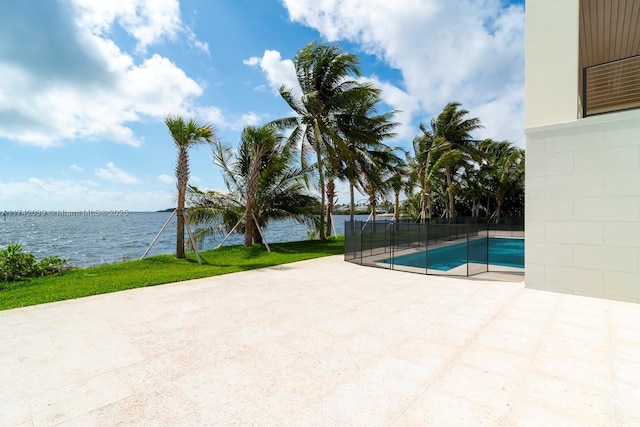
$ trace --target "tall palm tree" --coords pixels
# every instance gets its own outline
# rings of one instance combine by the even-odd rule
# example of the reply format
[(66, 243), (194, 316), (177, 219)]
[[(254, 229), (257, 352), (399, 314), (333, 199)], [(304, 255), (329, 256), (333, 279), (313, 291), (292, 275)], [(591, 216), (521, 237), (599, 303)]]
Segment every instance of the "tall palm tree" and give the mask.
[(189, 221), (205, 226), (196, 233), (200, 241), (208, 235), (213, 234), (223, 228), (228, 232), (235, 231), (243, 233), (245, 246), (263, 242), (260, 230), (266, 227), (270, 221), (287, 218), (296, 220), (302, 223), (314, 224), (314, 215), (318, 207), (317, 199), (308, 193), (305, 181), (308, 171), (299, 166), (297, 149), (279, 133), (277, 127), (268, 124), (261, 127), (247, 126), (244, 130), (237, 150), (218, 142), (213, 148), (214, 163), (221, 168), (228, 193), (205, 191), (192, 187), (190, 194), (192, 203), (189, 212)]
[(192, 147), (199, 144), (212, 143), (214, 138), (214, 131), (212, 125), (200, 123), (194, 118), (190, 118), (186, 119), (180, 116), (175, 116), (171, 115), (166, 117), (164, 121), (175, 144), (178, 150), (178, 155), (175, 172), (176, 176), (178, 193), (176, 213), (177, 217), (176, 252), (176, 258), (185, 258), (185, 247), (184, 240), (185, 226), (184, 219), (186, 190), (189, 178), (189, 163), (188, 150)]
[(360, 98), (354, 96), (351, 100), (352, 104), (345, 109), (345, 113), (336, 115), (338, 126), (347, 143), (340, 146), (341, 150), (332, 158), (340, 161), (340, 178), (348, 181), (350, 189), (350, 221), (354, 221), (355, 188), (366, 194), (365, 188), (371, 182), (375, 182), (378, 177), (369, 175), (382, 175), (392, 170), (395, 165), (400, 165), (400, 160), (393, 152), (393, 150), (383, 142), (396, 136), (392, 131), (399, 124), (393, 121), (395, 110), (378, 114), (377, 107), (380, 102), (380, 90), (372, 86), (365, 86), (366, 90), (360, 91)]
[[(243, 132), (238, 150), (239, 154), (238, 159), (240, 160), (236, 165), (241, 175), (245, 177), (245, 236), (244, 243), (247, 247), (252, 245), (256, 232), (256, 225), (253, 219), (255, 205), (260, 177), (269, 169), (281, 166), (280, 162), (282, 159), (276, 151), (281, 148), (282, 136), (276, 133), (275, 128), (268, 126), (258, 127), (246, 126)], [(220, 155), (218, 164), (223, 168), (228, 167), (228, 162)]]
[(360, 77), (359, 62), (357, 56), (345, 53), (336, 45), (327, 45), (313, 42), (299, 50), (294, 59), (297, 78), (302, 92), (301, 96), (296, 96), (294, 90), (283, 85), (280, 89), (281, 96), (293, 110), (297, 116), (278, 120), (278, 125), (293, 128), (290, 139), (301, 142), (302, 157), (305, 161), (311, 151), (316, 155), (316, 172), (318, 176), (318, 187), (321, 197), (320, 225), (319, 234), (320, 239), (326, 239), (325, 226), (326, 191), (325, 182), (325, 159), (331, 158), (343, 149), (346, 144), (344, 137), (336, 122), (336, 115), (348, 113), (348, 107), (354, 104), (354, 99), (362, 99), (363, 93), (371, 90), (372, 86), (359, 84), (353, 77)]
[(461, 108), (459, 103), (453, 102), (446, 105), (439, 115), (431, 120), (431, 135), (440, 146), (439, 151), (438, 162), (443, 171), (447, 197), (446, 203), (447, 217), (451, 218), (455, 217), (455, 197), (458, 187), (454, 181), (459, 169), (465, 164), (475, 160), (479, 162), (482, 154), (476, 149), (477, 141), (472, 138), (471, 133), (482, 127), (479, 118), (464, 118), (469, 112)]

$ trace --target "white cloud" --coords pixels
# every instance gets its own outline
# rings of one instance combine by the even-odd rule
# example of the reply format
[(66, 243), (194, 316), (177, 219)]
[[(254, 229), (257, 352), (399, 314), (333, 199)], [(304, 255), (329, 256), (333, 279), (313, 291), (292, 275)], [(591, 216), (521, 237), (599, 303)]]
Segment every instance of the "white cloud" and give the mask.
[(243, 60), (243, 64), (247, 65), (252, 66), (258, 65), (260, 62), (260, 58), (256, 57), (250, 57), (250, 58)]
[(273, 50), (265, 50), (262, 58), (254, 57), (249, 58), (243, 61), (244, 65), (255, 66), (259, 65), (261, 69), (266, 75), (268, 83), (272, 90), (277, 93), (282, 85), (294, 90), (294, 92), (300, 93), (301, 91), (296, 76), (293, 61), (289, 59), (282, 59), (280, 52)]
[(227, 120), (221, 109), (211, 106), (208, 107), (202, 107), (197, 109), (197, 113), (198, 117), (201, 117), (204, 122), (211, 123), (219, 127), (227, 127)]
[(209, 54), (208, 44), (198, 40), (192, 30), (181, 21), (179, 0), (112, 0), (106, 1), (84, 0), (73, 0), (79, 11), (78, 24), (82, 27), (89, 28), (95, 35), (106, 36), (116, 23), (137, 40), (137, 50), (143, 52), (151, 45), (167, 40), (175, 40), (180, 34), (184, 34), (189, 42), (195, 47)]
[(112, 181), (117, 183), (128, 184), (134, 184), (142, 182), (138, 178), (116, 167), (112, 161), (106, 165), (106, 168), (99, 168), (95, 170), (95, 175), (106, 180)]
[(0, 202), (5, 210), (47, 210), (51, 211), (64, 210), (95, 210), (126, 209), (132, 211), (153, 211), (166, 208), (175, 204), (175, 195), (171, 192), (161, 191), (123, 192), (118, 190), (104, 189), (92, 181), (82, 181), (30, 178), (24, 181), (6, 182), (0, 182)]
[(322, 36), (331, 41), (347, 40), (357, 44), (366, 52), (377, 56), (401, 72), (406, 94), (418, 102), (418, 108), (412, 111), (413, 118), (426, 123), (449, 102), (456, 101), (469, 111), (471, 117), (479, 117), (486, 127), (486, 133), (497, 139), (508, 139), (522, 145), (523, 137), (524, 28), (524, 9), (521, 5), (503, 8), (501, 0), (451, 0), (446, 2), (435, 0), (409, 0), (401, 2), (391, 2), (384, 0), (354, 0), (347, 2), (331, 0), (283, 0), (292, 21), (298, 22), (318, 30)]
[(78, 172), (83, 172), (84, 170), (83, 168), (75, 164), (72, 164), (70, 167), (71, 170)]
[(247, 113), (242, 115), (240, 119), (239, 123), (242, 123), (242, 127), (249, 125), (253, 126), (257, 126), (258, 125), (262, 122), (265, 117), (264, 115), (260, 115), (253, 112), (249, 112)]
[(75, 0), (74, 4), (24, 0), (18, 5), (0, 2), (0, 23), (3, 27), (0, 37), (0, 105), (0, 137), (21, 143), (45, 147), (59, 145), (72, 139), (104, 139), (135, 146), (143, 144), (128, 125), (146, 118), (160, 119), (169, 112), (181, 114), (189, 110), (193, 99), (202, 94), (203, 88), (168, 59), (156, 54), (137, 61), (108, 38), (116, 22), (136, 39), (141, 50), (152, 44), (177, 37), (183, 31), (191, 41), (196, 39), (181, 22), (177, 0), (117, 0), (106, 2)]
[(138, 67), (132, 68), (121, 86), (124, 94), (135, 101), (132, 110), (155, 117), (164, 117), (168, 111), (186, 113), (188, 98), (200, 96), (203, 90), (198, 84), (187, 76), (184, 71), (177, 67), (168, 59), (158, 55), (154, 55)]
[(166, 184), (174, 184), (175, 182), (175, 178), (171, 176), (166, 174), (162, 174), (157, 177), (158, 180)]
[(234, 131), (241, 131), (246, 125), (257, 125), (268, 119), (268, 115), (255, 113), (250, 111), (239, 116), (228, 116), (223, 113), (222, 110), (216, 107), (203, 107), (195, 109), (195, 115), (202, 118), (204, 122), (212, 123), (215, 129), (226, 129)]

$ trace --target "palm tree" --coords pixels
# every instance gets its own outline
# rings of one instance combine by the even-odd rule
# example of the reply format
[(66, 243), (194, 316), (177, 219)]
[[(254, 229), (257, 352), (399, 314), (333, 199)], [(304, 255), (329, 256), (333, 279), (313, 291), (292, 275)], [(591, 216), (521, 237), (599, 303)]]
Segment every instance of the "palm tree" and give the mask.
[(205, 191), (192, 187), (190, 195), (192, 203), (189, 212), (189, 221), (205, 226), (196, 233), (199, 240), (224, 228), (227, 232), (236, 231), (243, 233), (245, 246), (263, 242), (260, 230), (266, 227), (270, 221), (288, 218), (312, 225), (314, 221), (314, 214), (318, 207), (317, 199), (308, 193), (305, 181), (308, 171), (300, 166), (297, 159), (298, 154), (293, 145), (280, 134), (276, 126), (268, 124), (261, 127), (248, 126), (244, 129), (239, 146), (235, 151), (219, 142), (213, 147), (214, 163), (221, 168), (228, 193)]
[(192, 118), (186, 119), (180, 116), (167, 116), (164, 121), (167, 126), (174, 143), (178, 150), (178, 156), (175, 170), (177, 183), (178, 196), (176, 212), (177, 218), (176, 251), (176, 258), (185, 258), (185, 249), (184, 240), (185, 226), (184, 222), (185, 202), (186, 191), (189, 178), (189, 165), (188, 150), (195, 145), (207, 143), (212, 143), (214, 138), (214, 131), (212, 125), (208, 124), (203, 124)]
[(366, 86), (364, 90), (360, 92), (360, 97), (354, 97), (350, 100), (354, 103), (347, 107), (345, 113), (336, 115), (338, 126), (347, 143), (341, 146), (341, 151), (334, 156), (340, 163), (340, 178), (348, 181), (350, 189), (350, 222), (354, 221), (355, 188), (366, 194), (365, 187), (377, 180), (376, 176), (388, 172), (401, 162), (393, 152), (394, 151), (383, 142), (397, 135), (391, 131), (398, 125), (393, 121), (394, 111), (378, 114), (376, 108), (380, 101), (380, 90), (372, 86)]
[(401, 212), (406, 215), (412, 218), (420, 218), (422, 209), (422, 198), (421, 191), (419, 190), (414, 193), (406, 193), (407, 197), (401, 205)]
[(482, 207), (482, 198), (488, 194), (487, 184), (486, 180), (487, 172), (482, 165), (479, 169), (476, 164), (464, 169), (464, 174), (462, 175), (461, 190), (461, 195), (470, 212), (470, 216), (476, 218), (480, 217), (480, 210)]
[(279, 126), (294, 128), (289, 138), (301, 142), (303, 163), (311, 150), (316, 156), (315, 170), (318, 175), (318, 187), (321, 197), (320, 225), (319, 234), (320, 239), (326, 239), (325, 226), (326, 191), (325, 182), (325, 160), (344, 150), (346, 143), (343, 133), (337, 126), (336, 118), (338, 114), (349, 114), (349, 106), (354, 105), (355, 100), (362, 99), (363, 95), (372, 90), (371, 85), (361, 85), (352, 78), (360, 76), (357, 56), (345, 53), (336, 45), (326, 45), (312, 42), (300, 50), (293, 59), (298, 82), (302, 91), (302, 96), (296, 97), (294, 90), (283, 85), (280, 89), (281, 96), (293, 110), (297, 116), (276, 121)]
[(491, 140), (485, 140), (480, 143), (480, 148), (485, 155), (485, 162), (481, 168), (487, 171), (488, 179), (488, 189), (496, 201), (496, 210), (490, 217), (497, 223), (499, 223), (505, 199), (511, 194), (523, 188), (524, 176), (524, 157), (525, 153), (523, 149), (513, 146), (510, 142), (506, 141), (499, 142)]
[(482, 127), (478, 118), (464, 119), (469, 112), (461, 108), (459, 103), (453, 102), (446, 105), (439, 115), (431, 120), (431, 129), (430, 133), (434, 139), (435, 143), (439, 145), (439, 153), (437, 162), (443, 171), (447, 197), (445, 204), (448, 218), (455, 218), (455, 195), (459, 187), (454, 181), (458, 170), (466, 164), (474, 160), (480, 162), (481, 154), (476, 148), (477, 142), (471, 136), (472, 132)]
[(387, 180), (390, 190), (392, 190), (394, 197), (394, 221), (398, 223), (400, 216), (400, 193), (404, 192), (406, 195), (410, 194), (415, 184), (411, 176), (408, 163), (403, 161), (401, 161), (394, 166), (391, 174)]
[[(277, 134), (274, 128), (267, 126), (262, 127), (246, 126), (242, 134), (240, 144), (238, 149), (240, 161), (236, 165), (241, 176), (246, 177), (245, 184), (245, 236), (244, 243), (247, 247), (251, 246), (256, 236), (254, 216), (254, 209), (260, 177), (267, 169), (279, 166), (280, 158), (276, 152), (282, 139), (281, 135)], [(221, 156), (217, 157), (218, 163), (222, 168), (229, 167), (220, 149)]]
[(372, 219), (375, 223), (376, 216), (377, 201), (384, 198), (392, 188), (393, 181), (392, 176), (398, 172), (402, 161), (394, 152), (394, 150), (385, 145), (381, 145), (368, 153), (372, 162), (363, 164), (361, 171), (362, 191), (368, 196), (372, 214)]
[(413, 139), (413, 156), (408, 159), (412, 175), (412, 179), (416, 182), (420, 189), (420, 208), (418, 217), (421, 223), (431, 218), (432, 214), (433, 187), (437, 185), (435, 178), (436, 174), (439, 170), (437, 161), (440, 155), (441, 144), (437, 143), (442, 140), (435, 137), (421, 122), (420, 129), (424, 134)]

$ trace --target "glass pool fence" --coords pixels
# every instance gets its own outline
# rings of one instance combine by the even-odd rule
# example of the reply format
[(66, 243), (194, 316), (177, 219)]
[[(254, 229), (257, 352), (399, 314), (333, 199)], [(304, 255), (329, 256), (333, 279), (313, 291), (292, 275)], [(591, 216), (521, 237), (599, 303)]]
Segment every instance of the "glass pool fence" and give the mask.
[(345, 222), (345, 260), (357, 264), (424, 274), (466, 276), (471, 276), (488, 272), (524, 273), (524, 218), (501, 218), (498, 224), (488, 222), (478, 218), (456, 218), (454, 219), (432, 219), (424, 223), (405, 221), (396, 222), (391, 220)]

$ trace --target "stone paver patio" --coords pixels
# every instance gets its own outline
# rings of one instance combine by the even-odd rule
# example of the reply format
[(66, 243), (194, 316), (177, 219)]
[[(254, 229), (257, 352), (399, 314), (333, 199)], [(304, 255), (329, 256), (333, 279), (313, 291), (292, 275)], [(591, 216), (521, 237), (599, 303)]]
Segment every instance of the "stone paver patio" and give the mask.
[(338, 256), (258, 270), (0, 312), (0, 426), (221, 425), (309, 426), (313, 425), (456, 426), (515, 426), (640, 425), (640, 305), (525, 289), (523, 283), (455, 279), (411, 274), (352, 265)]

